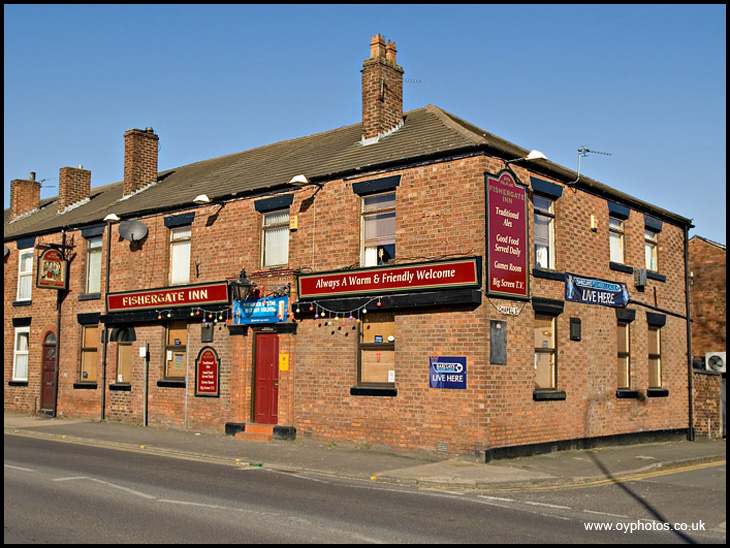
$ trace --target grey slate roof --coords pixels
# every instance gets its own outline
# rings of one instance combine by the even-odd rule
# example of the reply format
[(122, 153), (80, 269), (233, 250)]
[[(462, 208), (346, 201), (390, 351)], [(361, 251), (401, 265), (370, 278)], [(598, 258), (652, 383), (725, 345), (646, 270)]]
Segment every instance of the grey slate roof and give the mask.
[[(4, 211), (4, 240), (9, 241), (25, 236), (55, 232), (63, 228), (78, 228), (101, 222), (106, 215), (113, 212), (124, 220), (152, 213), (193, 207), (192, 198), (199, 194), (206, 194), (214, 200), (226, 200), (275, 192), (292, 188), (288, 183), (293, 176), (304, 173), (311, 181), (319, 182), (383, 169), (407, 166), (437, 158), (487, 152), (506, 159), (524, 157), (528, 150), (506, 141), (432, 105), (404, 113), (404, 126), (374, 144), (366, 145), (361, 144), (361, 123), (317, 134), (276, 143), (160, 172), (156, 183), (122, 201), (122, 182), (92, 188), (90, 201), (57, 215), (57, 198), (43, 199), (38, 210), (9, 224), (9, 210)], [(581, 184), (594, 192), (685, 225), (690, 225), (690, 221), (625, 195), (588, 178), (581, 178)], [(550, 162), (543, 162), (540, 167), (545, 173), (569, 182), (577, 177), (574, 172)]]

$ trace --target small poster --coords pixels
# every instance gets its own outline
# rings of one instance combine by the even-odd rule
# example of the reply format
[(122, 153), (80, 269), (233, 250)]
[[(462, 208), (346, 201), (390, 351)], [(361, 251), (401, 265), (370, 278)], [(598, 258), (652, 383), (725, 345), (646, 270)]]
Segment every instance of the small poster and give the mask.
[(466, 357), (443, 357), (431, 356), (429, 359), (430, 367), (429, 376), (430, 388), (467, 389), (467, 370)]

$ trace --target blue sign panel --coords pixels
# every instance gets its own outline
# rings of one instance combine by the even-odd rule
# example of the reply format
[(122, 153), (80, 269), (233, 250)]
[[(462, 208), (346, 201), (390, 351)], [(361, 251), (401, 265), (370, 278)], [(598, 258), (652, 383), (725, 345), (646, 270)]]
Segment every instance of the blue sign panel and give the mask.
[(288, 311), (288, 296), (282, 296), (280, 297), (270, 297), (258, 299), (251, 299), (243, 301), (233, 301), (233, 314), (234, 324), (240, 325), (263, 324), (286, 322)]
[(467, 389), (467, 370), (466, 357), (443, 357), (431, 356), (429, 359), (430, 367), (429, 376), (430, 388)]
[(613, 307), (624, 307), (628, 304), (630, 297), (626, 284), (576, 276), (577, 275), (565, 273), (565, 300), (582, 303)]

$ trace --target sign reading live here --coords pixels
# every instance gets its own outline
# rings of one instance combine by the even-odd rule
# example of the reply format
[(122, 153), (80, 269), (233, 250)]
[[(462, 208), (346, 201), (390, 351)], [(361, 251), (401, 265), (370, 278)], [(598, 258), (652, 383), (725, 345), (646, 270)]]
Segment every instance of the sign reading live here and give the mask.
[(487, 266), (488, 294), (513, 298), (529, 298), (528, 250), (527, 197), (526, 188), (515, 181), (515, 175), (509, 171), (503, 171), (496, 176), (486, 175), (487, 183)]
[(470, 257), (443, 261), (323, 273), (300, 275), (298, 279), (298, 293), (300, 299), (376, 294), (392, 292), (407, 292), (417, 290), (477, 287), (481, 286), (480, 257)]

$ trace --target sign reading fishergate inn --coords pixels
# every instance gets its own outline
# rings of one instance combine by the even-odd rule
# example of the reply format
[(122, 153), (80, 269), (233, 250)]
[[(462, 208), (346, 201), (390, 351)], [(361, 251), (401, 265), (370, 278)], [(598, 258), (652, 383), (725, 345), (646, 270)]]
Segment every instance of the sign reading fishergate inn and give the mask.
[(156, 289), (110, 293), (107, 298), (109, 312), (130, 312), (139, 310), (164, 309), (188, 306), (197, 306), (228, 303), (228, 287), (226, 281), (214, 283)]
[(526, 189), (515, 181), (515, 177), (510, 171), (502, 171), (496, 177), (486, 174), (487, 184), (487, 288), (489, 294), (511, 298), (529, 298), (529, 290), (528, 286), (529, 276), (528, 268), (527, 195)]
[(434, 262), (323, 273), (299, 275), (298, 280), (299, 299), (313, 299), (327, 297), (351, 296), (426, 290), (478, 287), (481, 282), (480, 257), (465, 258)]

